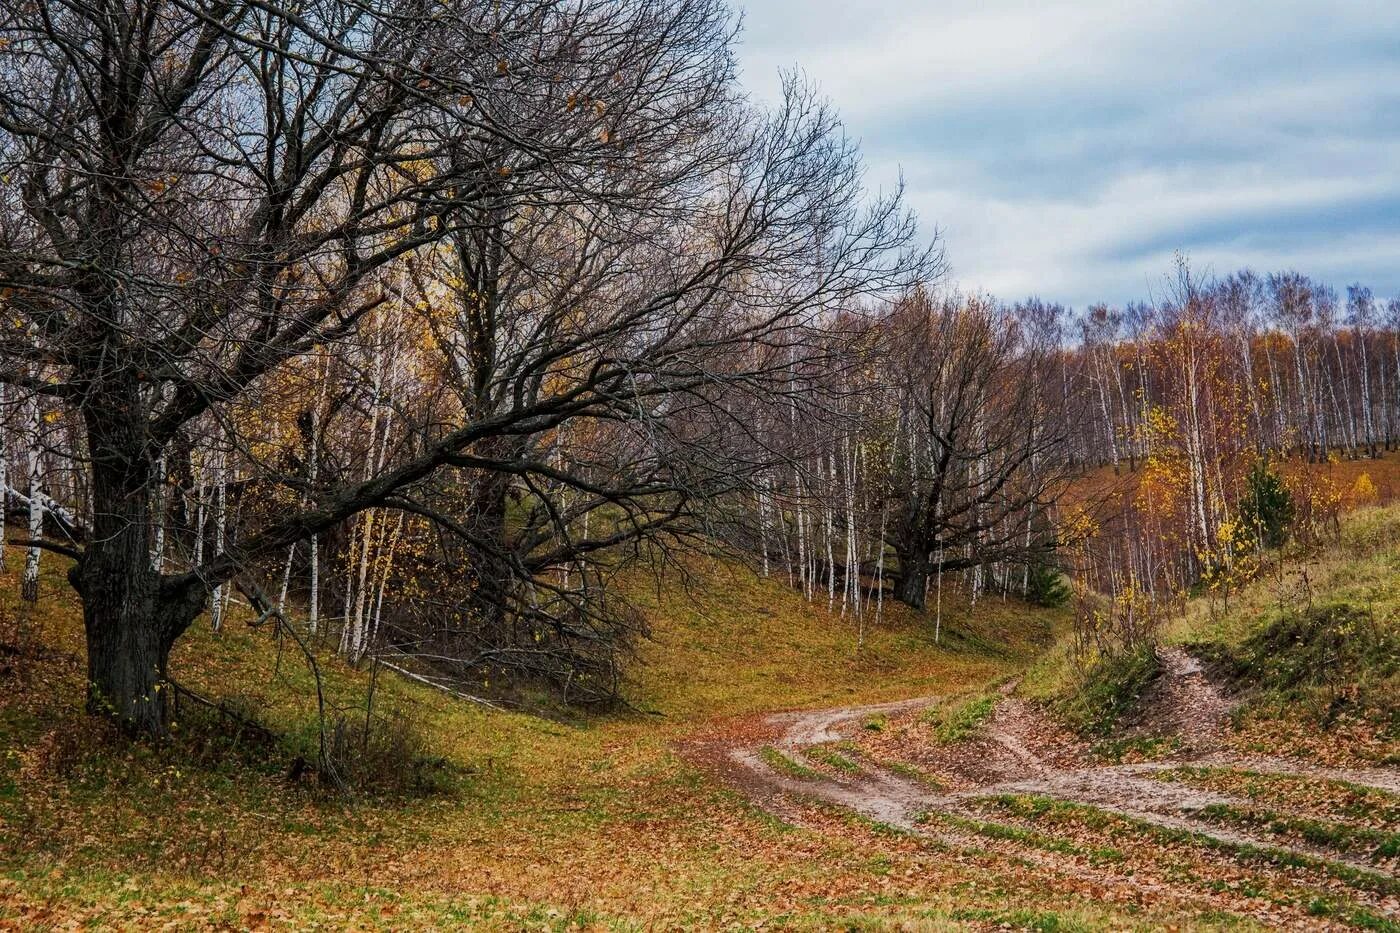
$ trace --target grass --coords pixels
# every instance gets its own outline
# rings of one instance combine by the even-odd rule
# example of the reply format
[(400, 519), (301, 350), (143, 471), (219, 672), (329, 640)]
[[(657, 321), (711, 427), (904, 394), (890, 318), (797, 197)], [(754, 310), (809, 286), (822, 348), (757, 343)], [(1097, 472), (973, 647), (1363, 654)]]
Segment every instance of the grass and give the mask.
[[(732, 565), (696, 559), (684, 584), (634, 579), (630, 594), (654, 631), (625, 683), (630, 712), (557, 720), (476, 707), (382, 673), (375, 708), (413, 723), (421, 743), (413, 755), (442, 763), (429, 792), (336, 798), (286, 780), (288, 760), (304, 745), (314, 711), (312, 677), (290, 646), (233, 618), (220, 635), (201, 622), (176, 649), (171, 670), (185, 685), (255, 713), (282, 738), (270, 749), (191, 714), (169, 746), (127, 745), (84, 716), (81, 617), (58, 564), (47, 559), (40, 604), (28, 611), (18, 605), (14, 552), (9, 573), (0, 575), (0, 642), (18, 648), (0, 657), (0, 924), (41, 927), (68, 920), (99, 926), (475, 927), (484, 929), (768, 926), (814, 929), (1006, 923), (1043, 929), (1229, 925), (1233, 917), (1158, 905), (1087, 904), (1076, 876), (1038, 871), (1011, 852), (960, 852), (802, 803), (805, 829), (774, 819), (717, 779), (696, 750), (723, 730), (749, 728), (761, 711), (874, 703), (920, 695), (950, 695), (948, 734), (971, 734), (989, 711), (985, 686), (1025, 670), (1065, 628), (1065, 614), (988, 599), (973, 613), (954, 599), (944, 603), (944, 644), (934, 644), (929, 618), (893, 607), (857, 653), (855, 622)], [(1335, 588), (1351, 604), (1393, 611), (1395, 557), (1375, 554), (1398, 519), (1367, 513), (1344, 527), (1344, 553), (1309, 564), (1314, 589)], [(362, 715), (369, 673), (340, 664), (323, 645), (319, 650), (328, 704), (351, 720)], [(1198, 637), (1210, 627), (1246, 638), (1256, 621), (1244, 616), (1270, 600), (1248, 591), (1233, 600), (1229, 617), (1194, 614), (1176, 638)], [(1349, 902), (1318, 894), (1315, 914), (1359, 924), (1377, 920)], [(841, 747), (814, 751), (811, 765), (845, 771), (828, 753), (859, 766)], [(890, 764), (889, 771), (924, 780), (916, 765)], [(1048, 682), (1042, 663), (1022, 687)], [(1006, 847), (1046, 842), (1017, 835)], [(883, 730), (889, 721), (874, 716), (864, 727)]]
[(1092, 864), (1125, 861), (1126, 855), (1114, 847), (1097, 847), (1089, 848), (1058, 837), (1017, 826), (965, 817), (949, 813), (930, 813), (921, 816), (921, 822), (940, 822), (991, 839), (1015, 842), (1030, 848), (1063, 854), (1083, 856)]
[(965, 740), (975, 734), (992, 714), (996, 705), (997, 697), (988, 695), (969, 697), (963, 700), (930, 707), (921, 717), (927, 723), (933, 726), (933, 738), (942, 743), (951, 743)]
[(881, 762), (881, 767), (893, 773), (916, 782), (935, 792), (941, 792), (947, 789), (945, 783), (935, 776), (916, 766), (905, 762), (892, 760)]
[(1263, 830), (1272, 835), (1373, 860), (1389, 860), (1400, 856), (1400, 834), (1386, 831), (1279, 813), (1260, 807), (1243, 808), (1226, 804), (1211, 804), (1195, 812), (1198, 817), (1217, 824)]
[(1122, 652), (1101, 656), (1091, 663), (1076, 683), (1061, 692), (1055, 705), (1067, 722), (1082, 734), (1099, 737), (1109, 736), (1135, 708), (1139, 699), (1160, 673), (1161, 664), (1152, 645), (1144, 644)]
[(813, 746), (805, 750), (806, 757), (816, 762), (848, 774), (855, 774), (861, 772), (861, 767), (856, 761), (833, 748), (822, 746)]
[(1156, 779), (1183, 783), (1206, 790), (1217, 791), (1258, 801), (1281, 801), (1290, 809), (1334, 820), (1349, 820), (1389, 827), (1400, 827), (1400, 795), (1334, 778), (1272, 773), (1226, 767), (1182, 766), (1154, 773)]
[[(1267, 573), (1229, 596), (1228, 610), (1220, 599), (1192, 599), (1183, 614), (1168, 620), (1159, 638), (1207, 661), (1211, 676), (1228, 678), (1245, 701), (1238, 713), (1241, 750), (1264, 754), (1291, 753), (1335, 765), (1400, 763), (1400, 504), (1359, 508), (1342, 519), (1339, 539), (1310, 549), (1293, 544), (1270, 556)], [(1081, 664), (1075, 662), (1067, 638), (1031, 665), (1016, 691), (1023, 697), (1051, 706), (1082, 734), (1101, 741), (1104, 757), (1150, 757), (1169, 749), (1118, 747), (1115, 732), (1156, 675), (1159, 666), (1150, 646)], [(1387, 475), (1400, 478), (1400, 456), (1385, 460)], [(1369, 462), (1333, 465), (1342, 472), (1365, 468)]]
[(1239, 723), (1258, 737), (1254, 751), (1280, 746), (1334, 765), (1400, 763), (1400, 505), (1360, 509), (1343, 520), (1339, 541), (1315, 550), (1286, 549), (1278, 566), (1231, 599), (1229, 612), (1199, 602), (1169, 628), (1166, 637), (1208, 661), (1215, 672), (1230, 679), (1244, 698)]
[[(175, 650), (171, 672), (188, 687), (250, 711), (283, 738), (270, 749), (189, 714), (169, 746), (128, 745), (83, 714), (83, 643), (79, 607), (58, 563), (46, 557), (40, 603), (29, 609), (18, 604), (16, 553), (11, 551), (9, 573), (0, 574), (0, 641), (24, 650), (0, 659), (0, 919), (38, 927), (61, 918), (101, 925), (257, 925), (538, 927), (751, 925), (783, 916), (789, 926), (828, 927), (849, 915), (850, 898), (895, 871), (904, 889), (902, 906), (865, 913), (873, 917), (946, 916), (956, 908), (1019, 909), (1045, 897), (1017, 891), (1011, 866), (1001, 894), (954, 895), (973, 870), (940, 860), (925, 847), (899, 843), (878, 873), (869, 854), (891, 840), (798, 831), (769, 817), (702, 770), (684, 749), (721, 723), (774, 709), (870, 703), (916, 695), (951, 693), (1017, 672), (1053, 637), (1064, 616), (1011, 603), (944, 608), (944, 645), (936, 645), (928, 618), (895, 608), (865, 633), (865, 650), (857, 652), (855, 623), (737, 567), (697, 559), (686, 586), (635, 580), (632, 596), (654, 631), (625, 687), (634, 712), (559, 721), (477, 707), (381, 672), (375, 708), (411, 719), (423, 740), (422, 756), (445, 763), (434, 793), (338, 799), (285, 779), (314, 717), (314, 680), (291, 646), (233, 616), (218, 635), (201, 619)], [(328, 705), (351, 719), (362, 716), (369, 674), (335, 661), (325, 644), (318, 650)]]
[(1092, 751), (1097, 758), (1113, 764), (1156, 760), (1176, 752), (1181, 746), (1181, 739), (1177, 736), (1122, 736), (1102, 740), (1094, 745)]
[[(1096, 837), (1110, 841), (1115, 850), (1131, 853), (1129, 864), (1149, 880), (1156, 874), (1191, 882), (1213, 892), (1265, 901), (1282, 909), (1300, 910), (1308, 916), (1332, 918), (1363, 929), (1394, 931), (1398, 928), (1386, 905), (1378, 910), (1356, 899), (1376, 900), (1384, 906), (1399, 890), (1393, 877), (1278, 848), (1223, 841), (1187, 830), (1166, 827), (1092, 806), (1032, 795), (1004, 795), (982, 799), (1005, 817), (1018, 818), (1045, 832), (1053, 841), (1067, 835), (1077, 846), (1088, 847)], [(1239, 864), (1254, 864), (1262, 870), (1255, 874), (1240, 875)], [(1002, 832), (1002, 838), (1011, 838), (1012, 833)]]
[(1108, 812), (1090, 805), (1031, 795), (1002, 795), (985, 799), (1006, 812), (1031, 819), (1078, 820), (1097, 830), (1110, 830), (1116, 826), (1122, 826), (1172, 844), (1190, 844), (1204, 849), (1228, 852), (1236, 858), (1286, 868), (1305, 869), (1342, 882), (1354, 888), (1387, 897), (1400, 896), (1400, 879), (1374, 871), (1364, 870), (1324, 858), (1275, 847), (1228, 841), (1190, 830), (1162, 826), (1134, 817)]
[(821, 777), (820, 772), (801, 764), (783, 752), (772, 746), (763, 746), (759, 753), (762, 760), (776, 772), (800, 779), (816, 779)]

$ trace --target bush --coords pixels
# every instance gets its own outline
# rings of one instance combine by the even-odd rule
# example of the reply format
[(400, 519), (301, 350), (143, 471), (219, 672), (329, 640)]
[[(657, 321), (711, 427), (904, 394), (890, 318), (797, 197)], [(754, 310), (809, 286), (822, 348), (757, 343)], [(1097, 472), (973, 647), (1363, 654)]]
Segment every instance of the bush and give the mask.
[(1239, 511), (1245, 526), (1266, 548), (1279, 548), (1286, 542), (1296, 514), (1292, 498), (1282, 479), (1266, 459), (1261, 458), (1255, 462), (1246, 479), (1246, 493), (1239, 505)]
[(1071, 596), (1071, 590), (1063, 574), (1055, 562), (1047, 560), (1032, 563), (1029, 569), (1026, 599), (1033, 605), (1049, 608), (1058, 608), (1067, 604)]
[(445, 758), (430, 753), (429, 743), (416, 721), (400, 709), (366, 716), (364, 709), (328, 712), (323, 730), (314, 719), (286, 742), (293, 756), (289, 779), (312, 779), (323, 789), (333, 793), (379, 797), (403, 797), (426, 796), (448, 790), (453, 768)]
[(1061, 543), (1057, 531), (1051, 524), (1043, 510), (1036, 510), (1032, 516), (1032, 530), (1037, 546), (1030, 556), (1027, 578), (1026, 600), (1032, 604), (1049, 608), (1058, 608), (1067, 604), (1072, 594), (1057, 551)]
[(1083, 673), (1077, 684), (1059, 702), (1060, 711), (1075, 729), (1083, 734), (1102, 737), (1110, 734), (1133, 708), (1146, 689), (1162, 671), (1154, 645), (1143, 644), (1120, 652), (1100, 655)]

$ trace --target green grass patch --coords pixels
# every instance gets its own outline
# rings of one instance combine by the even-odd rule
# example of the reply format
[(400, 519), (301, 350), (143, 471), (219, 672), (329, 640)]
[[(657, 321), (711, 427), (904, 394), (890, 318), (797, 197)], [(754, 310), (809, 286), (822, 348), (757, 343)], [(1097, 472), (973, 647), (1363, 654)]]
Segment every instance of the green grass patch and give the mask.
[(1213, 823), (1264, 831), (1274, 835), (1337, 851), (1349, 855), (1358, 855), (1373, 860), (1393, 859), (1400, 854), (1400, 834), (1370, 828), (1353, 826), (1278, 813), (1262, 808), (1242, 808), (1227, 804), (1213, 804), (1195, 811), (1200, 818)]
[(1341, 920), (1359, 929), (1374, 931), (1378, 933), (1400, 933), (1400, 923), (1366, 908), (1325, 895), (1320, 895), (1310, 899), (1306, 906), (1306, 910), (1309, 916)]
[(812, 768), (807, 767), (773, 746), (763, 746), (759, 752), (761, 759), (776, 772), (792, 777), (802, 779), (816, 779), (821, 777), (821, 773)]
[(993, 712), (997, 701), (997, 697), (989, 696), (975, 696), (951, 705), (945, 704), (932, 707), (921, 716), (924, 721), (934, 726), (934, 737), (938, 742), (951, 743), (967, 739), (980, 729)]
[(1182, 742), (1179, 736), (1128, 736), (1106, 739), (1095, 744), (1092, 750), (1095, 756), (1110, 763), (1119, 764), (1128, 761), (1152, 761), (1169, 755), (1180, 749)]
[(1086, 856), (1092, 864), (1124, 861), (1127, 857), (1120, 850), (1110, 847), (1085, 847), (1072, 842), (1031, 829), (995, 822), (975, 819), (945, 812), (931, 811), (920, 815), (919, 821), (925, 823), (936, 820), (987, 838), (1009, 841), (1032, 848), (1064, 854)]
[(846, 773), (855, 774), (861, 771), (860, 764), (843, 754), (830, 747), (818, 745), (805, 749), (804, 754), (810, 759), (816, 762)]
[(1033, 931), (1037, 933), (1081, 933), (1101, 928), (1095, 923), (1085, 922), (1056, 912), (1027, 909), (1009, 910), (977, 909), (960, 909), (952, 912), (952, 919), (981, 924), (995, 928)]
[(1123, 652), (1101, 656), (1090, 664), (1072, 686), (1061, 694), (1056, 703), (1057, 708), (1071, 725), (1082, 734), (1101, 737), (1109, 736), (1135, 707), (1142, 695), (1161, 672), (1161, 664), (1153, 645), (1145, 645)]
[(1341, 714), (1350, 713), (1387, 722), (1393, 729), (1400, 728), (1400, 628), (1390, 612), (1341, 600), (1306, 608), (1281, 608), (1266, 616), (1262, 624), (1233, 639), (1224, 630), (1194, 643), (1193, 649), (1241, 687), (1255, 691), (1259, 700), (1307, 709), (1322, 726), (1331, 725)]
[(1203, 789), (1217, 791), (1266, 803), (1282, 802), (1294, 809), (1305, 809), (1327, 815), (1390, 827), (1400, 825), (1400, 796), (1383, 790), (1337, 779), (1295, 774), (1282, 774), (1224, 767), (1180, 766), (1156, 772), (1154, 776), (1158, 780), (1183, 783)]
[(1193, 845), (1212, 850), (1226, 852), (1242, 860), (1284, 867), (1310, 870), (1342, 882), (1352, 887), (1384, 896), (1400, 896), (1400, 879), (1319, 857), (1270, 846), (1234, 842), (1218, 839), (1201, 832), (1160, 826), (1145, 820), (1106, 811), (1090, 805), (1058, 800), (1037, 795), (999, 795), (985, 799), (1007, 812), (1030, 819), (1047, 819), (1058, 823), (1079, 822), (1094, 829), (1107, 830), (1116, 827), (1128, 827), (1167, 842)]
[(934, 791), (943, 791), (947, 789), (945, 783), (935, 776), (916, 766), (905, 762), (897, 761), (881, 762), (881, 767), (897, 775), (917, 782)]

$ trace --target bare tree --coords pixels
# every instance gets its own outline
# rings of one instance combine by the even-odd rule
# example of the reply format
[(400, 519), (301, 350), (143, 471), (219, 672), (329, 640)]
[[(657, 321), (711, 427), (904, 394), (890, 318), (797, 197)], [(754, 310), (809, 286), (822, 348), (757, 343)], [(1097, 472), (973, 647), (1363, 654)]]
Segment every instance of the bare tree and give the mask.
[[(863, 207), (856, 156), (827, 107), (793, 83), (775, 113), (754, 112), (733, 91), (732, 20), (714, 0), (472, 3), (322, 0), (298, 5), (192, 0), (117, 0), (81, 5), (46, 1), (0, 5), (0, 169), (11, 180), (0, 200), (0, 282), (6, 307), (0, 380), (63, 406), (80, 417), (90, 523), (77, 544), (46, 542), (76, 560), (69, 576), (84, 605), (92, 710), (109, 714), (135, 733), (161, 734), (168, 727), (161, 689), (171, 648), (220, 585), (371, 508), (403, 509), (509, 559), (515, 580), (641, 533), (728, 468), (718, 456), (663, 473), (654, 468), (680, 449), (698, 453), (725, 392), (764, 392), (780, 358), (802, 350), (787, 336), (857, 296), (907, 284), (912, 223), (892, 197)], [(389, 456), (366, 474), (309, 469), (265, 454), (258, 421), (239, 405), (283, 380), (314, 396), (311, 356), (353, 345), (373, 317), (455, 293), (461, 398), (401, 427)], [(205, 546), (203, 531), (182, 530), (190, 558), (153, 568), (157, 461), (218, 424), (231, 440), (225, 477), (231, 512), (222, 547)], [(621, 509), (610, 528), (576, 539), (571, 518), (548, 505), (512, 547), (492, 543), (425, 495), (446, 468), (538, 487), (553, 482)], [(550, 434), (585, 418), (636, 438), (640, 467), (602, 479), (539, 455)], [(484, 478), (478, 496), (498, 495)]]
[(1045, 390), (1053, 374), (1052, 335), (1048, 329), (1024, 326), (1003, 308), (981, 298), (934, 301), (918, 293), (891, 317), (890, 381), (903, 429), (890, 490), (895, 502), (887, 538), (899, 561), (894, 597), (911, 606), (923, 608), (931, 577), (951, 571), (976, 570), (1001, 562), (1020, 564), (1056, 546), (1051, 536), (1024, 534), (1034, 511), (1050, 508), (1059, 494), (1064, 468), (1062, 428), (1048, 416), (1055, 401)]

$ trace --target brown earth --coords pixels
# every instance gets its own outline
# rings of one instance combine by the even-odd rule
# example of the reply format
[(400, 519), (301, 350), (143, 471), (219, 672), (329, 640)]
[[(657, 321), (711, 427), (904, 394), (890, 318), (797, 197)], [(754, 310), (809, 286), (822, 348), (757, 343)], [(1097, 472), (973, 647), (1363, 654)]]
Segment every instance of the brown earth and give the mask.
[[(1015, 683), (1007, 684), (987, 720), (964, 742), (939, 743), (920, 715), (944, 698), (924, 697), (876, 705), (778, 713), (731, 722), (689, 747), (687, 754), (774, 815), (801, 824), (813, 801), (850, 812), (940, 844), (1006, 851), (1048, 870), (1065, 871), (1065, 855), (1008, 843), (1022, 826), (1004, 825), (996, 842), (988, 840), (989, 803), (1008, 795), (1050, 798), (1130, 820), (1137, 825), (1181, 833), (1210, 852), (1266, 852), (1303, 865), (1325, 863), (1329, 871), (1381, 879), (1370, 887), (1381, 894), (1345, 891), (1389, 923), (1397, 917), (1394, 859), (1370, 861), (1255, 828), (1220, 824), (1201, 818), (1201, 808), (1223, 805), (1244, 810), (1258, 802), (1169, 780), (1161, 773), (1185, 766), (1233, 769), (1338, 781), (1400, 795), (1400, 768), (1328, 769), (1290, 758), (1245, 756), (1229, 746), (1231, 700), (1195, 659), (1179, 649), (1162, 649), (1163, 675), (1149, 690), (1125, 737), (1158, 737), (1168, 752), (1157, 760), (1118, 765), (1096, 763), (1090, 748), (1035, 704), (1014, 695)], [(1161, 898), (1186, 904), (1206, 896), (1190, 883), (1168, 876), (1152, 881), (1152, 872), (1141, 865), (1093, 866), (1080, 861), (1073, 868), (1108, 889), (1136, 889), (1149, 883)], [(1272, 814), (1290, 814), (1286, 799), (1269, 803)], [(831, 751), (845, 759), (849, 767), (833, 767)], [(1255, 916), (1270, 923), (1282, 919), (1266, 912)], [(831, 832), (829, 821), (813, 828)]]

